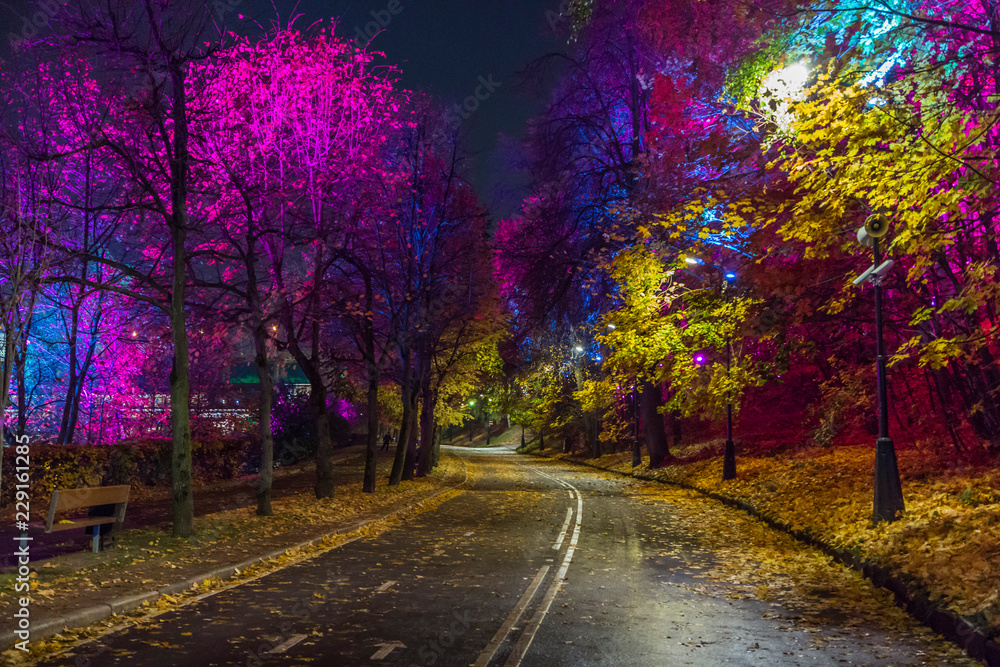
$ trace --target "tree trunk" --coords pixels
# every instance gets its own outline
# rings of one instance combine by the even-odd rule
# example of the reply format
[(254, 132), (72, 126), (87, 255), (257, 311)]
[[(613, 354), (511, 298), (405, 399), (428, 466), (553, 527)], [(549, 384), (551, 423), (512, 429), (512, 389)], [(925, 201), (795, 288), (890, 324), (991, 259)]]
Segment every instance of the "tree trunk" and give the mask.
[(423, 398), (420, 427), (421, 431), (420, 454), (418, 458), (418, 467), (416, 473), (417, 478), (427, 476), (433, 466), (434, 434), (434, 408), (436, 401), (431, 385), (431, 371), (430, 364), (426, 364), (426, 368), (423, 369), (423, 376), (421, 392)]
[(71, 397), (72, 403), (70, 413), (70, 419), (67, 427), (66, 438), (66, 444), (71, 444), (75, 437), (75, 431), (79, 423), (80, 405), (90, 367), (94, 360), (94, 355), (96, 343), (96, 338), (92, 339), (83, 363), (77, 374), (75, 393)]
[[(368, 416), (367, 441), (363, 487), (363, 493), (374, 493), (376, 488), (377, 469), (378, 435), (378, 398), (379, 368), (376, 360), (374, 323), (372, 318), (366, 318), (364, 325), (365, 355), (368, 374), (368, 389), (367, 404)], [(374, 309), (374, 292), (370, 275), (364, 273), (365, 287), (366, 310), (371, 313)]]
[(411, 392), (412, 397), (412, 401), (410, 413), (410, 419), (409, 436), (406, 444), (404, 460), (404, 466), (402, 472), (402, 480), (409, 481), (414, 479), (415, 467), (417, 455), (417, 443), (419, 435), (419, 430), (418, 426), (419, 414), (417, 408), (417, 391)]
[(435, 427), (433, 457), (432, 464), (432, 468), (438, 467), (440, 460), (440, 455), (443, 436), (443, 431), (439, 425)]
[(28, 355), (27, 350), (27, 335), (22, 334), (16, 355), (17, 390), (16, 395), (17, 421), (17, 436), (24, 436), (27, 428), (27, 406), (26, 377), (25, 367)]
[(192, 453), (191, 449), (189, 349), (185, 323), (186, 251), (186, 231), (189, 227), (187, 192), (189, 174), (188, 127), (185, 70), (181, 67), (172, 64), (173, 94), (171, 112), (173, 127), (172, 155), (170, 161), (170, 178), (171, 208), (168, 219), (173, 257), (170, 309), (169, 313), (174, 355), (172, 371), (170, 377), (170, 393), (173, 448), (172, 458), (173, 536), (188, 538), (193, 531)]
[[(423, 446), (421, 424), (422, 410), (418, 412), (418, 403), (424, 387), (425, 377), (429, 372), (429, 361), (424, 353), (418, 348), (416, 359), (416, 376), (410, 387), (411, 423), (402, 476), (402, 480), (411, 480), (415, 478), (418, 454), (417, 449), (418, 434), (421, 438), (421, 450)], [(424, 396), (424, 404), (428, 398)]]
[[(5, 318), (2, 331), (4, 335), (2, 343), (4, 348), (0, 360), (0, 481), (2, 477), (3, 453), (4, 448), (6, 423), (5, 416), (8, 401), (12, 367), (14, 342), (8, 326), (10, 320)], [(0, 492), (2, 492), (2, 486), (0, 486)]]
[(410, 401), (410, 386), (412, 382), (412, 370), (410, 364), (410, 353), (408, 349), (404, 349), (401, 355), (402, 361), (401, 390), (402, 412), (402, 419), (392, 469), (390, 474), (389, 485), (398, 485), (402, 479), (406, 460), (407, 444), (410, 438), (412, 424), (411, 415), (412, 409)]
[(173, 536), (187, 538), (193, 533), (193, 506), (191, 438), (189, 404), (190, 390), (188, 341), (185, 326), (185, 226), (176, 223), (171, 228), (174, 259), (170, 320), (174, 351), (173, 365), (170, 377), (170, 397), (173, 450), (172, 463)]
[(378, 368), (372, 359), (368, 361), (368, 389), (367, 396), (368, 424), (367, 443), (365, 459), (365, 468), (363, 486), (363, 493), (374, 493), (376, 489), (377, 467), (377, 457), (378, 445), (377, 441), (378, 419), (378, 391), (379, 377)]
[(650, 455), (650, 467), (655, 468), (660, 467), (670, 454), (662, 416), (657, 411), (660, 401), (660, 389), (647, 380), (642, 382), (640, 398), (640, 414), (644, 432), (647, 449)]
[[(315, 494), (317, 498), (329, 498), (334, 496), (334, 486), (332, 456), (332, 442), (327, 407), (327, 391), (317, 362), (314, 357), (310, 357), (305, 354), (294, 334), (290, 333), (287, 337), (289, 350), (310, 383), (310, 403), (312, 407), (317, 447), (315, 456), (316, 472)], [(291, 314), (291, 304), (286, 302), (284, 315), (285, 327), (288, 332), (294, 331), (294, 320)]]
[(78, 339), (80, 300), (73, 303), (70, 313), (71, 319), (68, 339), (69, 355), (69, 376), (57, 439), (57, 443), (63, 445), (70, 444), (72, 437), (70, 430), (71, 415), (74, 409), (77, 393)]
[(315, 494), (317, 499), (330, 498), (334, 497), (334, 485), (332, 455), (332, 441), (327, 410), (326, 389), (322, 382), (318, 386), (314, 385), (311, 389), (311, 402), (314, 413), (317, 443), (316, 458), (316, 473)]
[[(600, 444), (597, 431), (595, 415), (591, 412), (583, 410), (582, 415), (585, 437), (592, 456), (595, 457), (600, 457)], [(583, 371), (579, 363), (574, 364), (574, 373), (577, 391), (582, 391), (584, 387)]]
[(262, 445), (259, 483), (257, 495), (257, 516), (273, 516), (272, 504), (273, 462), (274, 455), (271, 416), (273, 400), (273, 388), (267, 354), (265, 324), (258, 315), (254, 328), (255, 360), (261, 390), (258, 416), (260, 437)]

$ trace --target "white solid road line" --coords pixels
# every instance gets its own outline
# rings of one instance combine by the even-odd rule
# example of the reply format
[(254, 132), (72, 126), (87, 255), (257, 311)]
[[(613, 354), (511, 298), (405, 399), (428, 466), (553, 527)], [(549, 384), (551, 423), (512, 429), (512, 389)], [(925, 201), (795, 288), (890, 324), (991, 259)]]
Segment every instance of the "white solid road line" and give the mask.
[(499, 648), (507, 638), (514, 626), (520, 619), (530, 601), (534, 596), (544, 579), (551, 566), (545, 565), (539, 571), (534, 579), (500, 628), (495, 634), (486, 648), (482, 651), (473, 667), (486, 667), (493, 658)]
[(572, 506), (567, 509), (567, 514), (564, 523), (555, 543), (553, 544), (552, 549), (558, 551), (561, 547), (567, 533), (572, 516)]
[(505, 667), (518, 667), (523, 659), (546, 615), (551, 606), (570, 565), (580, 534), (581, 529), (583, 505), (582, 496), (576, 488), (567, 483), (563, 482), (575, 491), (577, 502), (577, 508), (575, 525), (572, 537), (568, 546), (562, 563), (534, 616), (529, 621), (505, 664)]

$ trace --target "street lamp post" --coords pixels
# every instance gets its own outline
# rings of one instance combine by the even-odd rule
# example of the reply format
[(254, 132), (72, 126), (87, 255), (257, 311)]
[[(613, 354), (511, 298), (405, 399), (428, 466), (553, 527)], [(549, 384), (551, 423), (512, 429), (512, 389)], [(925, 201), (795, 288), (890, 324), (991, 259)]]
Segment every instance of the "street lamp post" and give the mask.
[[(733, 440), (732, 407), (731, 397), (727, 387), (727, 404), (726, 408), (727, 416), (727, 437), (725, 443), (723, 462), (723, 472), (722, 476), (723, 480), (728, 480), (735, 479), (736, 475), (735, 446)], [(727, 381), (729, 380), (731, 360), (731, 339), (727, 336), (726, 348), (727, 346), (726, 365)]]
[(872, 216), (857, 233), (857, 239), (862, 245), (873, 247), (873, 265), (853, 282), (857, 285), (870, 279), (874, 286), (876, 342), (876, 358), (879, 432), (876, 442), (876, 454), (874, 478), (873, 523), (881, 521), (893, 522), (904, 509), (904, 503), (894, 445), (888, 430), (888, 402), (885, 357), (883, 337), (882, 296), (882, 280), (892, 265), (892, 259), (882, 262), (879, 241), (888, 231), (888, 222), (879, 216)]
[[(730, 480), (736, 478), (735, 446), (733, 440), (732, 403), (732, 398), (729, 384), (731, 365), (731, 333), (727, 333), (726, 344), (727, 404), (726, 408), (727, 416), (727, 435), (724, 452), (723, 463), (723, 480)], [(727, 272), (723, 275), (725, 279), (723, 289), (736, 279), (735, 273)]]
[[(470, 444), (473, 440), (473, 436), (475, 421), (475, 417), (470, 417), (470, 421), (469, 440)], [(470, 400), (469, 404), (472, 409), (475, 405), (475, 400)]]
[[(732, 405), (731, 392), (728, 386), (731, 369), (731, 333), (727, 333), (726, 340), (726, 358), (727, 400), (726, 410), (727, 418), (727, 432), (723, 460), (723, 469), (722, 480), (728, 480), (735, 479), (736, 475), (735, 447), (733, 439)], [(727, 287), (734, 285), (736, 278), (736, 272), (728, 271), (712, 264), (707, 264), (702, 260), (692, 257), (685, 257), (685, 263), (693, 265), (707, 265), (717, 269), (722, 273), (723, 280), (722, 289), (725, 294)]]
[(638, 388), (638, 380), (636, 376), (633, 381), (632, 392), (633, 424), (633, 431), (632, 466), (636, 467), (642, 464), (642, 460), (640, 438), (639, 415)]

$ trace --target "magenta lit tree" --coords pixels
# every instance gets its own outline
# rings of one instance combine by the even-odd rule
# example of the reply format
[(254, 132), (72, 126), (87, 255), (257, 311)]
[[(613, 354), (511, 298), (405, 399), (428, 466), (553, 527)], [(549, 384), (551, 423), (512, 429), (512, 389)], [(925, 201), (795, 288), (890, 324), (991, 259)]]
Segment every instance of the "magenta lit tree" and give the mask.
[[(221, 195), (204, 203), (208, 216), (219, 224), (204, 247), (209, 258), (215, 252), (215, 270), (238, 301), (254, 340), (257, 367), (265, 397), (261, 404), (262, 437), (266, 447), (271, 439), (264, 417), (271, 394), (267, 344), (272, 338), (295, 359), (310, 382), (317, 441), (317, 498), (333, 495), (332, 444), (328, 415), (331, 380), (322, 323), (331, 314), (326, 296), (332, 269), (367, 230), (357, 224), (378, 164), (379, 149), (396, 110), (391, 83), (375, 72), (375, 57), (336, 37), (331, 27), (309, 38), (288, 28), (255, 43), (243, 42), (224, 54), (218, 66), (203, 66), (198, 75), (209, 81), (207, 102), (217, 122), (205, 149), (214, 156), (213, 177)], [(269, 469), (262, 470), (262, 489), (268, 486)], [(259, 508), (268, 504), (262, 495)], [(271, 464), (265, 451), (265, 467)]]

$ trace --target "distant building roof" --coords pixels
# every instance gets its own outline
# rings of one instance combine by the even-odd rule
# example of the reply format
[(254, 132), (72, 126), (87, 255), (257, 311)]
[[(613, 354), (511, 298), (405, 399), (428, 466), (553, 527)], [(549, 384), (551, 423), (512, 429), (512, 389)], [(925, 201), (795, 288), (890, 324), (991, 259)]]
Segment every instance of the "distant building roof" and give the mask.
[[(283, 382), (287, 384), (297, 385), (308, 384), (308, 380), (297, 363), (292, 362), (285, 364), (278, 364), (272, 367), (273, 376), (277, 382)], [(231, 373), (230, 384), (259, 384), (259, 379), (255, 363), (249, 362), (234, 366)]]

